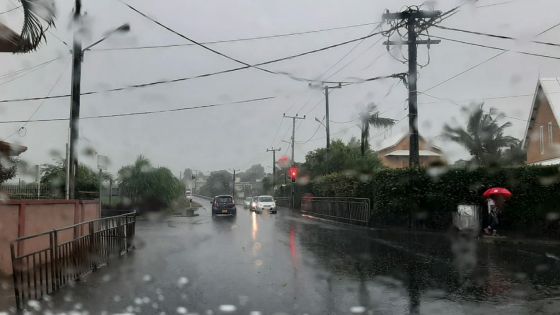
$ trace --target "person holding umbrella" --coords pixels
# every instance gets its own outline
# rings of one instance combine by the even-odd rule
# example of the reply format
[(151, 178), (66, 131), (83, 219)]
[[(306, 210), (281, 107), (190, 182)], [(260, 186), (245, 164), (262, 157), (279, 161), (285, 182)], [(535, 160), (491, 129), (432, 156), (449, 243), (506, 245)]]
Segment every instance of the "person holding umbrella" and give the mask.
[(486, 199), (487, 203), (488, 218), (486, 227), (483, 229), (486, 235), (490, 235), (497, 236), (497, 229), (496, 229), (499, 224), (498, 214), (500, 213), (504, 206), (506, 200), (511, 198), (512, 194), (509, 190), (499, 187), (495, 187), (489, 189), (484, 192), (483, 197)]

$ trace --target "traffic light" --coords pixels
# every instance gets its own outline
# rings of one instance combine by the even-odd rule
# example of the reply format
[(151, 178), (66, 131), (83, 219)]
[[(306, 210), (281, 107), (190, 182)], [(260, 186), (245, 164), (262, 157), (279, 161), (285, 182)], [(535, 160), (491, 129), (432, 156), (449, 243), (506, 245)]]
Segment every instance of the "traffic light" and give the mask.
[(289, 170), (291, 181), (292, 182), (296, 182), (297, 177), (298, 173), (298, 168), (294, 166), (295, 167), (291, 167)]

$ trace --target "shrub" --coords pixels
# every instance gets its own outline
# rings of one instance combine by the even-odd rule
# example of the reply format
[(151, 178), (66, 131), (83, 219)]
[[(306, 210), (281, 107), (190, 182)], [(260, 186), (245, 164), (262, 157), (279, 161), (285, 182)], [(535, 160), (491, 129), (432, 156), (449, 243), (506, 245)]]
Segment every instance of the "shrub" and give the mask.
[(371, 225), (396, 225), (403, 226), (420, 224), (428, 228), (444, 229), (450, 226), (451, 214), (455, 211), (458, 204), (474, 204), (483, 206), (484, 202), (482, 195), (485, 190), (491, 187), (505, 187), (513, 193), (513, 197), (507, 202), (503, 213), (502, 224), (504, 228), (513, 229), (527, 233), (560, 233), (558, 217), (560, 217), (560, 204), (557, 199), (560, 194), (560, 175), (558, 167), (554, 166), (545, 167), (525, 166), (526, 167), (493, 169), (480, 168), (472, 170), (466, 169), (391, 169), (381, 170), (368, 177), (363, 175), (359, 177), (338, 173), (316, 178), (307, 187), (298, 189), (298, 192), (309, 191), (318, 196), (346, 196), (370, 198), (373, 214)]

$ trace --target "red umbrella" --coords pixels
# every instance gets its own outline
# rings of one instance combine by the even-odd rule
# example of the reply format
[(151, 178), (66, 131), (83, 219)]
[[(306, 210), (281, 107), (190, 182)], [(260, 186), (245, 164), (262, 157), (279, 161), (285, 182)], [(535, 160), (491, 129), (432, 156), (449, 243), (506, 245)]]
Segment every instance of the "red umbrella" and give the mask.
[(490, 198), (498, 196), (504, 197), (502, 198), (507, 199), (511, 198), (512, 194), (508, 189), (499, 187), (494, 187), (485, 191), (483, 195), (484, 198)]

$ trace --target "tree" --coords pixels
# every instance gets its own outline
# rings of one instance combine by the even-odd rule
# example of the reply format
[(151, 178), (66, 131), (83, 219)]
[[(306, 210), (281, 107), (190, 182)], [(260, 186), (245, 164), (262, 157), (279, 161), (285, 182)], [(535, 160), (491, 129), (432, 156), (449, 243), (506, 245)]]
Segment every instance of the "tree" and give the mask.
[[(21, 33), (18, 38), (16, 52), (24, 53), (36, 49), (42, 40), (45, 39), (45, 32), (49, 27), (54, 26), (55, 11), (55, 5), (54, 1), (44, 0), (20, 0), (22, 6), (24, 19)], [(44, 23), (48, 24), (45, 26), (42, 24)]]
[(512, 146), (519, 146), (519, 140), (513, 137), (504, 135), (504, 130), (511, 126), (511, 122), (500, 124), (499, 121), (505, 116), (492, 108), (487, 114), (483, 109), (483, 105), (480, 105), (468, 116), (466, 129), (459, 127), (450, 127), (447, 123), (444, 127), (443, 136), (463, 146), (471, 154), (472, 158), (471, 163), (480, 166), (489, 166), (500, 162), (504, 162), (503, 157), (504, 151)]
[(503, 154), (503, 162), (507, 165), (522, 165), (526, 163), (527, 153), (523, 145), (522, 141), (516, 139), (516, 143), (510, 145), (510, 147), (506, 149)]
[[(62, 161), (56, 162), (58, 163), (46, 165), (41, 171), (41, 186), (49, 187), (52, 196), (58, 198), (64, 198), (65, 194), (66, 170)], [(78, 198), (83, 197), (93, 197), (90, 195), (88, 196), (87, 192), (97, 192), (99, 189), (99, 174), (86, 165), (79, 164), (76, 182), (76, 189), (78, 192)]]
[(3, 157), (0, 157), (0, 183), (2, 183), (12, 178), (16, 175), (16, 170), (17, 160), (13, 159), (14, 158), (5, 157), (1, 156)]
[(262, 179), (265, 175), (265, 171), (264, 167), (260, 164), (255, 164), (257, 165), (253, 165), (248, 169), (244, 172), (240, 174), (240, 180), (244, 182), (253, 182), (257, 180)]
[(384, 127), (388, 127), (394, 125), (395, 120), (388, 118), (381, 117), (376, 105), (372, 103), (367, 106), (365, 111), (360, 114), (361, 139), (360, 144), (360, 151), (362, 156), (365, 156), (366, 151), (369, 147), (370, 126), (373, 126), (375, 128)]
[(130, 198), (131, 204), (141, 210), (160, 210), (169, 206), (178, 198), (184, 195), (185, 186), (174, 176), (170, 170), (164, 167), (160, 167), (156, 168), (152, 166), (150, 161), (143, 156), (139, 156), (133, 165), (124, 166), (119, 170), (118, 175), (119, 187), (123, 193)]
[(360, 145), (356, 139), (352, 138), (347, 145), (340, 140), (333, 141), (327, 154), (326, 148), (320, 148), (310, 152), (306, 156), (304, 164), (302, 166), (302, 171), (313, 177), (318, 176), (325, 175), (336, 172), (367, 173), (371, 173), (375, 170), (382, 167), (375, 153), (367, 147), (362, 157)]
[(210, 197), (223, 194), (231, 194), (232, 190), (232, 183), (233, 179), (232, 174), (225, 170), (216, 171), (211, 173), (207, 179), (206, 184), (200, 188), (200, 194)]

